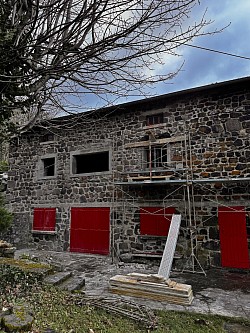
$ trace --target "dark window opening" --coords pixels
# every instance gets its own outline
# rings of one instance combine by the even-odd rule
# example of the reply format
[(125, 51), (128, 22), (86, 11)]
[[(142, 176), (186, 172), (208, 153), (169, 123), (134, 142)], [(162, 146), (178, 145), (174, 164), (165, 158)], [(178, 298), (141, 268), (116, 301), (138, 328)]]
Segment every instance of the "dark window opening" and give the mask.
[(40, 139), (41, 142), (54, 141), (54, 134), (52, 133), (47, 133), (43, 135)]
[(161, 114), (150, 115), (146, 117), (146, 120), (147, 126), (152, 125), (159, 124), (163, 123), (163, 113), (159, 113)]
[(73, 174), (90, 173), (109, 171), (109, 153), (110, 152), (107, 151), (103, 152), (93, 153), (78, 155), (74, 155), (73, 158), (73, 169), (72, 167)]
[(55, 157), (51, 157), (53, 158), (48, 158), (42, 159), (43, 165), (43, 176), (54, 176), (55, 174)]

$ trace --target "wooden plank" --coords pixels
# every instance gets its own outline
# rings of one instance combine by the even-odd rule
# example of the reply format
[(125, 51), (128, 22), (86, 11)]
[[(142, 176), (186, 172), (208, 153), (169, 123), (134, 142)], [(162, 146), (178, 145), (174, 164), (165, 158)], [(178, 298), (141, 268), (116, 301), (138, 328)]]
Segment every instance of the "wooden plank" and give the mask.
[(126, 148), (130, 148), (145, 147), (149, 146), (151, 144), (155, 145), (159, 145), (169, 143), (183, 141), (185, 140), (185, 136), (178, 136), (174, 137), (161, 139), (159, 139), (153, 142), (151, 141), (144, 141), (138, 142), (128, 143), (123, 146)]
[(192, 290), (189, 290), (188, 293), (184, 293), (184, 294), (178, 292), (178, 290), (174, 289), (163, 290), (160, 288), (157, 289), (155, 285), (151, 288), (150, 288), (147, 286), (142, 285), (140, 286), (134, 285), (129, 285), (129, 286), (124, 284), (120, 285), (121, 284), (115, 285), (117, 284), (113, 284), (109, 286), (111, 287), (118, 288), (118, 289), (121, 288), (121, 289), (133, 292), (146, 292), (158, 295), (158, 294), (167, 296), (181, 299), (185, 299), (189, 298), (192, 293)]
[(145, 282), (146, 281), (161, 284), (167, 285), (167, 286), (172, 288), (176, 286), (177, 284), (178, 283), (174, 281), (169, 279), (165, 279), (164, 277), (160, 276), (157, 274), (152, 274), (146, 275), (148, 274), (134, 273), (130, 273), (126, 275), (128, 276), (136, 279), (139, 281)]
[(173, 283), (171, 287), (165, 282), (161, 283), (159, 283), (148, 281), (138, 280), (127, 275), (127, 276), (118, 275), (110, 279), (110, 285), (112, 286), (125, 288), (130, 289), (145, 290), (153, 292), (159, 292), (163, 294), (169, 294), (178, 295), (181, 297), (185, 297), (189, 295), (191, 293), (192, 289), (190, 285), (182, 284), (173, 281)]
[(164, 180), (168, 180), (172, 175), (164, 175), (160, 176), (135, 176), (131, 177), (129, 176), (127, 177), (128, 181), (133, 181), (148, 180), (160, 179)]
[(143, 290), (129, 290), (119, 287), (120, 288), (113, 287), (111, 286), (109, 290), (113, 293), (119, 294), (120, 295), (124, 295), (136, 297), (146, 298), (159, 301), (165, 301), (169, 303), (172, 303), (182, 305), (189, 305), (192, 303), (193, 299), (193, 294), (191, 294), (186, 298), (176, 297), (172, 295), (165, 295), (161, 293), (150, 292)]
[(164, 279), (164, 277), (158, 275), (135, 273), (131, 273), (127, 275), (117, 275), (111, 278), (109, 282), (109, 290), (113, 293), (137, 297), (147, 298), (155, 300), (184, 305), (190, 305), (193, 299), (193, 294), (191, 285), (182, 284), (174, 281)]
[(191, 285), (178, 283), (169, 279), (169, 275), (175, 250), (181, 218), (181, 216), (173, 214), (170, 229), (161, 264), (158, 274), (131, 273), (127, 275), (116, 275), (109, 280), (109, 290), (114, 293), (121, 295), (123, 295), (146, 298), (161, 301), (183, 305), (190, 305), (194, 299)]
[(165, 278), (156, 274), (152, 274), (134, 273), (135, 272), (127, 274), (127, 276), (136, 279), (138, 281), (148, 281), (153, 282), (164, 283), (165, 285), (166, 280)]
[(181, 215), (174, 214), (172, 217), (167, 239), (163, 254), (163, 255), (158, 273), (158, 275), (162, 276), (167, 279), (169, 278), (170, 272), (172, 265), (173, 260), (177, 242), (181, 220)]

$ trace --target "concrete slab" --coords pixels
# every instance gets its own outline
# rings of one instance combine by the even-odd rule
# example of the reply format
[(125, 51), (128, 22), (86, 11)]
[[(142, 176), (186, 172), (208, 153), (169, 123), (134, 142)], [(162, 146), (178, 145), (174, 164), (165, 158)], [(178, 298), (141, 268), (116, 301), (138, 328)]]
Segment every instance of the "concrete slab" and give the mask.
[(70, 277), (71, 277), (72, 273), (70, 272), (59, 272), (52, 275), (48, 275), (44, 280), (46, 283), (51, 284), (55, 286), (61, 284)]
[[(249, 300), (250, 284), (250, 271), (242, 271), (219, 269), (211, 269), (206, 272), (207, 276), (201, 274), (191, 273), (171, 272), (170, 277), (174, 281), (191, 285), (194, 293), (194, 300), (191, 305), (187, 306), (171, 304), (164, 302), (154, 301), (128, 297), (126, 299), (149, 307), (153, 309), (160, 309), (186, 311), (201, 313), (216, 314), (234, 317), (241, 317), (250, 318), (250, 304)], [(38, 251), (28, 249), (17, 250), (15, 255), (17, 259), (23, 252), (44, 262), (61, 265), (64, 271), (84, 273), (85, 279), (85, 294), (88, 296), (100, 296), (110, 298), (111, 295), (108, 290), (109, 280), (112, 276), (119, 274), (123, 275), (134, 272), (138, 273), (157, 274), (159, 267), (158, 263), (152, 262), (145, 264), (112, 262), (111, 257), (64, 252)]]
[(85, 278), (82, 274), (78, 274), (74, 273), (75, 275), (71, 277), (60, 285), (60, 289), (70, 291), (78, 291), (82, 290), (85, 285)]

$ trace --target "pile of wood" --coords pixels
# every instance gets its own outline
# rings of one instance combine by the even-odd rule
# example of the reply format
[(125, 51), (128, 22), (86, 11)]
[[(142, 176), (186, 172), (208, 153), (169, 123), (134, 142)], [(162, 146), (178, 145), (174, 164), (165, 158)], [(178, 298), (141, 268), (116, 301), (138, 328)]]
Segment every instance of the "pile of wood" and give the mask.
[(158, 275), (152, 275), (133, 273), (126, 275), (117, 275), (111, 278), (109, 282), (109, 287), (111, 292), (116, 294), (123, 295), (138, 297), (148, 298), (154, 300), (184, 305), (190, 305), (193, 299), (192, 289), (191, 285), (181, 284), (171, 280)]
[(149, 275), (145, 274), (131, 273), (127, 275), (117, 275), (111, 278), (109, 282), (110, 291), (117, 294), (147, 298), (160, 301), (165, 301), (170, 303), (174, 303), (182, 305), (190, 305), (193, 299), (193, 294), (191, 285), (181, 284), (173, 281), (169, 279), (170, 272), (175, 251), (181, 220), (181, 215), (173, 214), (164, 251), (159, 269), (157, 274)]

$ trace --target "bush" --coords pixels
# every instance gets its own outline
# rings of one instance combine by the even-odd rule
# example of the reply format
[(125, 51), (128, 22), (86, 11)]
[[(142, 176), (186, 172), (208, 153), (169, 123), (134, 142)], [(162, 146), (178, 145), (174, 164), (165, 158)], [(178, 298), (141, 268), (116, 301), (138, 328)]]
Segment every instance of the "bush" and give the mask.
[(4, 207), (4, 202), (2, 197), (0, 195), (0, 233), (5, 231), (9, 228), (11, 224), (13, 219), (13, 215)]
[(7, 172), (8, 170), (8, 163), (6, 161), (2, 160), (0, 162), (0, 172)]
[(0, 207), (0, 232), (6, 231), (10, 226), (13, 219), (13, 217), (11, 213), (5, 208), (4, 207)]
[(14, 299), (27, 293), (31, 291), (32, 287), (36, 286), (41, 282), (43, 278), (43, 274), (38, 272), (25, 271), (17, 267), (12, 266), (7, 264), (0, 264), (0, 300), (5, 298), (5, 297)]

